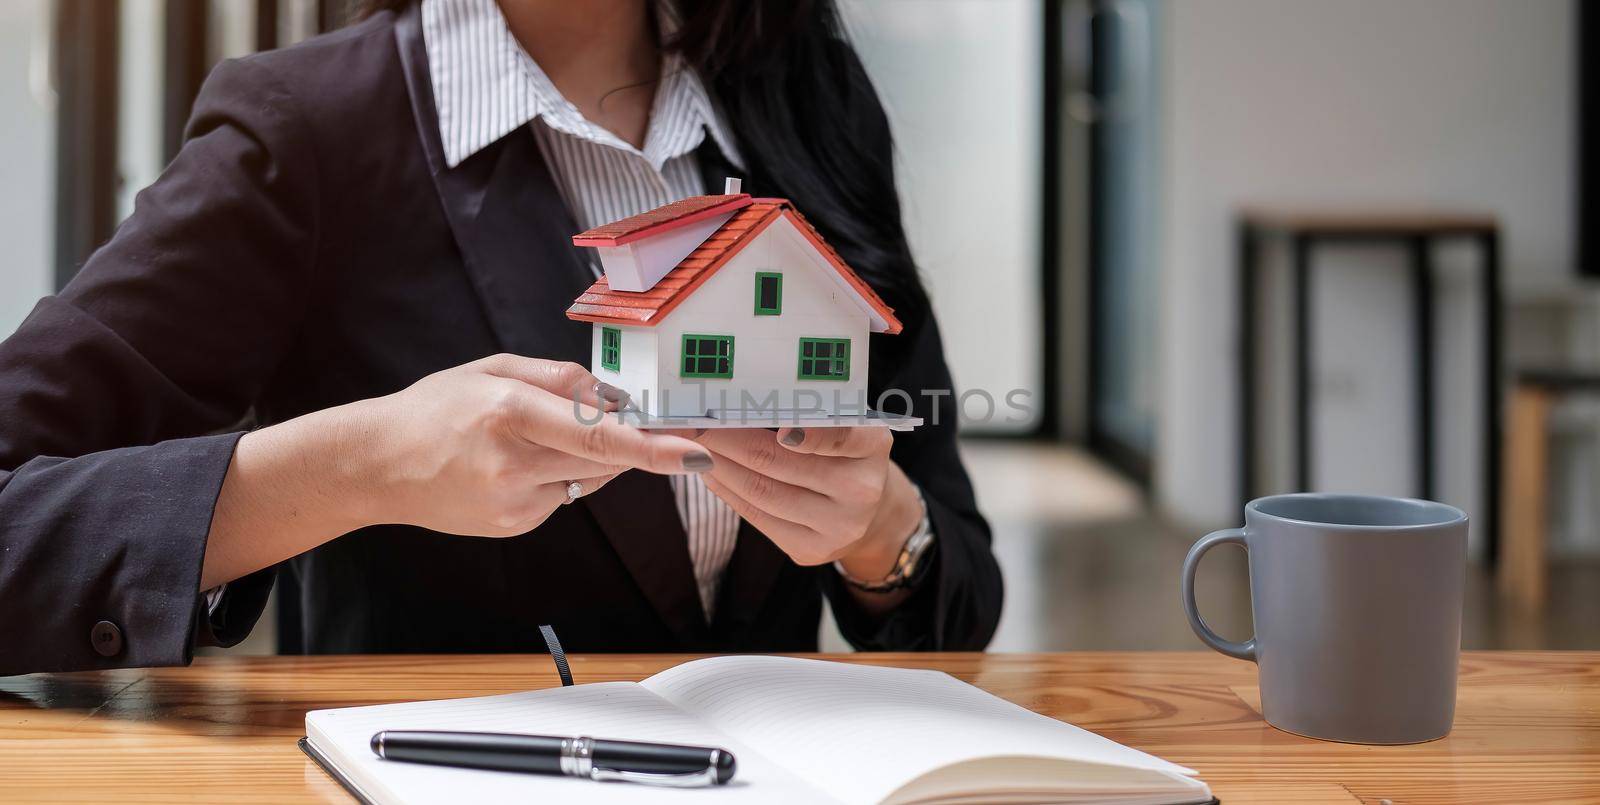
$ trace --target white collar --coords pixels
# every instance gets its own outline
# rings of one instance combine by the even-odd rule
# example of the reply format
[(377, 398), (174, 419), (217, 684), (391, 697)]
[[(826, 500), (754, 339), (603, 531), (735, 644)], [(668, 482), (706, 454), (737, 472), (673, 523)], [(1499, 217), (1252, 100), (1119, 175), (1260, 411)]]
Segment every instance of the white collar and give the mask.
[[(424, 38), (445, 159), (452, 168), (485, 147), (534, 119), (569, 135), (643, 156), (658, 172), (666, 161), (696, 149), (708, 130), (726, 158), (742, 169), (742, 158), (698, 76), (676, 52), (665, 56), (643, 148), (639, 149), (584, 118), (518, 44), (495, 0), (423, 0), (421, 8)], [(659, 18), (663, 29), (677, 24), (669, 4), (661, 3)]]

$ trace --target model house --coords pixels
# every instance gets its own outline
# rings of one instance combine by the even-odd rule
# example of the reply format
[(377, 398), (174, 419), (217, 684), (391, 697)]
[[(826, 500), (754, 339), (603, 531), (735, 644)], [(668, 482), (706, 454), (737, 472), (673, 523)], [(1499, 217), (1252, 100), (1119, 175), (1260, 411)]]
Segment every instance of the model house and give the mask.
[(567, 311), (569, 318), (593, 323), (593, 372), (603, 380), (628, 391), (641, 412), (651, 417), (705, 417), (725, 421), (736, 419), (757, 424), (774, 415), (811, 417), (821, 421), (865, 412), (869, 333), (898, 333), (902, 327), (889, 308), (788, 201), (742, 194), (733, 179), (724, 194), (693, 197), (575, 235), (576, 245), (597, 248), (604, 273)]

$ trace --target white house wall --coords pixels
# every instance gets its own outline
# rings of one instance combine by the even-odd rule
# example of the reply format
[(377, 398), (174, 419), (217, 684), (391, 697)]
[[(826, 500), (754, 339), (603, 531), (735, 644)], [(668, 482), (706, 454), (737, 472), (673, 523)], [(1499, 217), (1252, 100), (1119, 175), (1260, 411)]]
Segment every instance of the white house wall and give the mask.
[[(636, 397), (645, 389), (652, 389), (657, 381), (657, 334), (652, 328), (617, 325), (602, 325), (596, 324), (592, 326), (591, 343), (591, 371), (597, 378), (627, 391)], [(615, 326), (621, 333), (621, 346), (619, 356), (619, 369), (614, 371), (604, 368), (601, 363), (601, 332), (603, 326)]]
[[(834, 399), (841, 400), (846, 414), (865, 400), (868, 359), (868, 318), (850, 292), (829, 278), (837, 274), (785, 217), (777, 219), (656, 326), (660, 388), (651, 403), (651, 412), (669, 416), (697, 416), (709, 409), (740, 407), (742, 389), (761, 402), (776, 392), (779, 409), (813, 408), (819, 403), (829, 411), (839, 411)], [(687, 333), (735, 336), (732, 379), (680, 378), (682, 336)], [(798, 345), (800, 337), (849, 338), (851, 343), (851, 369), (848, 381), (798, 380)], [(772, 271), (783, 274), (781, 315), (757, 316), (754, 311), (755, 273)], [(660, 391), (665, 391), (666, 407), (662, 407)]]

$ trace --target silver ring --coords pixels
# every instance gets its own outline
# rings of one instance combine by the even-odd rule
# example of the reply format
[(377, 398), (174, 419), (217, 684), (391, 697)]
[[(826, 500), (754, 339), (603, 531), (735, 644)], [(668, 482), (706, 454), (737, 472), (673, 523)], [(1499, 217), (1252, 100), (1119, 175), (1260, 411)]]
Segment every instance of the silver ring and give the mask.
[(566, 493), (567, 497), (563, 504), (570, 504), (584, 494), (584, 488), (582, 484), (576, 481), (570, 481), (566, 487)]

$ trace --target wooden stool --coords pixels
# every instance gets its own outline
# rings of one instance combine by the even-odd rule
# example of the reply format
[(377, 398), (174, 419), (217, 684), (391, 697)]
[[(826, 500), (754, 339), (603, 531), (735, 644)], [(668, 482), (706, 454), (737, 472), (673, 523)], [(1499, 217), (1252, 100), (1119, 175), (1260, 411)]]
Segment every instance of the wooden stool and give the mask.
[(1502, 598), (1527, 611), (1536, 612), (1544, 607), (1547, 585), (1546, 547), (1549, 515), (1549, 417), (1555, 401), (1566, 394), (1600, 391), (1600, 373), (1543, 369), (1519, 371), (1511, 391), (1504, 451), (1506, 458), (1502, 530), (1503, 540), (1497, 583)]

